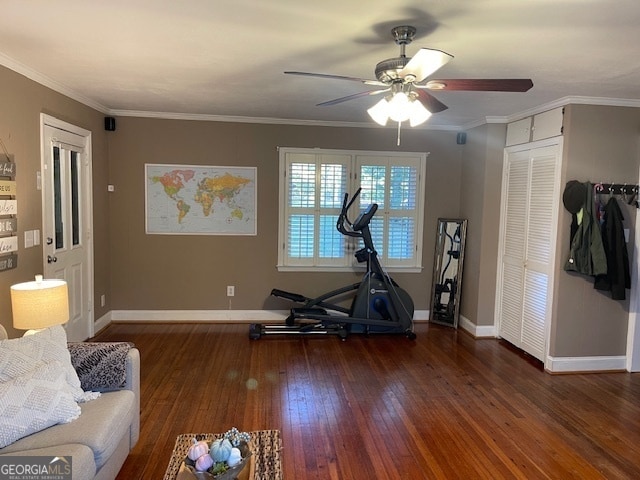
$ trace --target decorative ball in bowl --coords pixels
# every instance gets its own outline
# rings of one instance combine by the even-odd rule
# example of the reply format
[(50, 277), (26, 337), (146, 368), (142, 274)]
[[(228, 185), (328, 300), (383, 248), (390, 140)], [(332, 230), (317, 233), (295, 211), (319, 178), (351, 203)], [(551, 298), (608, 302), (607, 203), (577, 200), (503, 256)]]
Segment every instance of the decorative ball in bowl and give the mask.
[(212, 442), (198, 441), (195, 437), (177, 477), (181, 480), (185, 479), (210, 480), (233, 480), (239, 477), (241, 473), (249, 463), (251, 458), (251, 453), (248, 443), (251, 437), (245, 432), (239, 432), (235, 427), (225, 433), (223, 437)]

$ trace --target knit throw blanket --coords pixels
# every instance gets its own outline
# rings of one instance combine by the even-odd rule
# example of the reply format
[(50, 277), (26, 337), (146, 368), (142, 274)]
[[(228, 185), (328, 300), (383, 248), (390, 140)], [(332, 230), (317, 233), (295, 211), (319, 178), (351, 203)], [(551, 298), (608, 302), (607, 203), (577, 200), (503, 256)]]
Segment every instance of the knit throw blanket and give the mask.
[(80, 342), (68, 344), (71, 357), (71, 362), (80, 380), (82, 389), (88, 391), (106, 392), (124, 387), (126, 379), (126, 359), (129, 351), (134, 345), (128, 342)]

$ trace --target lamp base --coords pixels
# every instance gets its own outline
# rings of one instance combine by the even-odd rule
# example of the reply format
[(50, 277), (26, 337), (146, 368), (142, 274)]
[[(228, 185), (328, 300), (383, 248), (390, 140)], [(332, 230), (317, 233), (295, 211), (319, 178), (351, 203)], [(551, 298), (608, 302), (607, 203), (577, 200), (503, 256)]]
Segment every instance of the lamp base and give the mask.
[(42, 329), (31, 329), (26, 331), (23, 335), (23, 337), (24, 337), (35, 334), (44, 330), (46, 329), (44, 328), (40, 328)]

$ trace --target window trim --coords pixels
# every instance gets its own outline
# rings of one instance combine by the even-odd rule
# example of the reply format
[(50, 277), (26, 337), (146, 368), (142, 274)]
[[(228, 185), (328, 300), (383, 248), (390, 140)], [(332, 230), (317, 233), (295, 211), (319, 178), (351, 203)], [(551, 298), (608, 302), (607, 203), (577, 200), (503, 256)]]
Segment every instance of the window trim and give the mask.
[[(405, 152), (383, 151), (349, 150), (312, 148), (278, 147), (279, 154), (278, 229), (278, 241), (277, 270), (284, 272), (343, 272), (364, 271), (365, 265), (355, 263), (344, 265), (297, 265), (285, 264), (286, 258), (287, 198), (286, 200), (287, 184), (286, 170), (287, 166), (287, 158), (288, 154), (312, 155), (316, 157), (320, 155), (350, 157), (351, 168), (358, 166), (357, 157), (411, 158), (418, 160), (419, 167), (418, 174), (416, 206), (416, 244), (415, 261), (409, 266), (385, 266), (386, 270), (391, 272), (418, 273), (423, 272), (422, 254), (424, 239), (424, 218), (426, 174), (426, 162), (429, 152)], [(352, 170), (349, 175), (347, 191), (352, 194), (353, 183), (359, 184), (359, 171), (356, 176)], [(354, 254), (351, 249), (348, 258)]]

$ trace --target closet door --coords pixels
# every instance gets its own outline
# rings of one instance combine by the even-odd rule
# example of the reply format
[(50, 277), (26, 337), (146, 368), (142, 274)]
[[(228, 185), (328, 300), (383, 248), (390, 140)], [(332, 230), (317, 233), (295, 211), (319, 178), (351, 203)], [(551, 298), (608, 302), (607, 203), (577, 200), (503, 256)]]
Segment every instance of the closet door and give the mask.
[(560, 147), (558, 143), (507, 152), (503, 184), (503, 200), (499, 261), (499, 279), (496, 306), (499, 336), (541, 360), (545, 358), (548, 327), (551, 310), (552, 281), (559, 197), (559, 181)]

